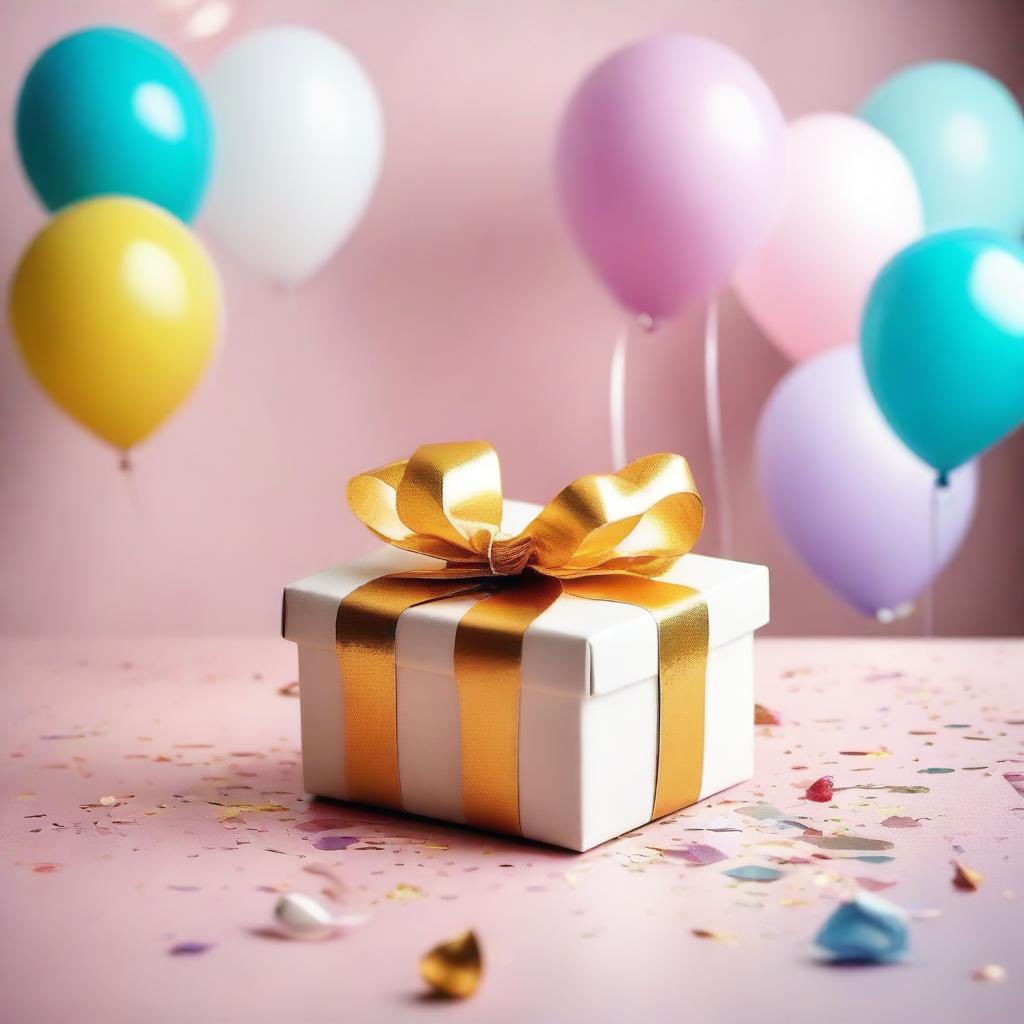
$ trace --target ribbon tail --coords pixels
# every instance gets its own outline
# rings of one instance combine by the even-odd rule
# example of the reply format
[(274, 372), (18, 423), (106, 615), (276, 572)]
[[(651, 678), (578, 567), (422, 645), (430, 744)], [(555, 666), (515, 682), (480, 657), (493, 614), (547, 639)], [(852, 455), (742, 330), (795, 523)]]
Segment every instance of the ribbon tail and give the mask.
[(358, 587), (341, 602), (336, 617), (336, 652), (344, 693), (345, 770), (347, 791), (352, 801), (402, 809), (397, 736), (397, 687), (395, 653), (395, 637), (399, 616), (413, 606), (479, 590), (479, 583), (467, 580), (433, 580), (384, 576)]
[(479, 828), (520, 835), (518, 772), (521, 667), (524, 636), (531, 623), (559, 598), (563, 585), (553, 578), (530, 574), (510, 583), (476, 603), (460, 620), (455, 640), (454, 665), (460, 705), (462, 760), (463, 810), (466, 822)]
[(705, 736), (705, 699), (708, 644), (708, 613), (706, 601), (698, 590), (683, 585), (639, 577), (617, 575), (612, 577), (593, 576), (562, 581), (567, 593), (584, 598), (623, 603), (643, 608), (652, 614), (657, 625), (659, 665), (659, 713), (656, 784), (652, 810), (652, 820), (694, 803), (699, 799), (702, 786)]

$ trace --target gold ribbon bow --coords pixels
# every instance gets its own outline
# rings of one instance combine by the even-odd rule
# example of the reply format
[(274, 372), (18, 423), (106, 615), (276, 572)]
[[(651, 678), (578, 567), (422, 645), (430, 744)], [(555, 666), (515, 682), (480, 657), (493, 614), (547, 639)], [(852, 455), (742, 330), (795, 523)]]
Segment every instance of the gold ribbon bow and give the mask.
[(348, 792), (352, 800), (402, 809), (398, 756), (395, 633), (400, 613), (415, 605), (468, 593), (485, 595), (459, 620), (453, 664), (459, 696), (464, 816), (471, 825), (520, 835), (518, 788), (519, 687), (523, 639), (528, 626), (564, 593), (648, 609), (657, 623), (659, 663), (659, 743), (652, 819), (697, 801), (701, 787), (708, 624), (706, 603), (696, 589), (655, 579), (693, 547), (703, 524), (703, 506), (685, 458), (670, 453), (640, 458), (616, 473), (583, 477), (561, 491), (524, 530), (512, 537), (501, 534), (502, 492), (497, 452), (485, 442), (421, 445), (412, 457), (354, 477), (347, 486), (351, 509), (378, 537), (394, 546), (439, 560), (436, 566), (384, 576), (357, 588), (340, 603), (336, 625), (336, 648), (344, 688), (345, 760)]

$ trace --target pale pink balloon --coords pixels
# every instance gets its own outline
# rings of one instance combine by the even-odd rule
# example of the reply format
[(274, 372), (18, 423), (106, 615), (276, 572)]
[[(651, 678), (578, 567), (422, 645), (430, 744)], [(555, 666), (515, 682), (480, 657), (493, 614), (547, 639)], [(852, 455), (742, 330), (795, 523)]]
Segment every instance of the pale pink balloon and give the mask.
[(782, 188), (784, 121), (770, 89), (752, 66), (729, 49), (707, 39), (686, 35), (661, 35), (626, 47), (599, 64), (576, 90), (563, 119), (557, 143), (556, 174), (559, 196), (572, 234), (602, 280), (623, 305), (635, 313), (667, 318), (719, 289), (768, 228), (778, 209)]
[(738, 270), (733, 284), (750, 314), (774, 344), (791, 359), (798, 362), (824, 349), (858, 342), (863, 308), (873, 279), (891, 257), (923, 233), (922, 205), (911, 167), (893, 143), (869, 124), (844, 114), (826, 113), (803, 117), (791, 123), (786, 130), (787, 173), (781, 214), (770, 232)]

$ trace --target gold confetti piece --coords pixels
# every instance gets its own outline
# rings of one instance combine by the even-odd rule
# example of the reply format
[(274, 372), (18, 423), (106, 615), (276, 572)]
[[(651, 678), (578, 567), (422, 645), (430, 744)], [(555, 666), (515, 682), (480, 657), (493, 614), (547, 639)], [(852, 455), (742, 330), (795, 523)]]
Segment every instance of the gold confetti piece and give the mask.
[(385, 898), (392, 901), (409, 902), (423, 898), (424, 894), (421, 888), (408, 883), (398, 883), (394, 889), (387, 893)]
[(424, 843), (424, 847), (428, 849), (439, 850), (443, 851), (449, 849), (449, 845), (434, 839), (427, 839)]
[(221, 804), (215, 801), (209, 801), (215, 806), (219, 806), (218, 819), (223, 822), (234, 818), (242, 814), (251, 813), (277, 813), (289, 811), (287, 807), (271, 802), (258, 804), (254, 803)]
[(299, 684), (298, 680), (295, 680), (277, 688), (277, 693), (282, 696), (289, 697), (299, 697)]
[(983, 880), (983, 876), (977, 871), (957, 861), (953, 861), (954, 873), (952, 881), (953, 885), (957, 888), (964, 891), (976, 891), (980, 886)]
[(719, 941), (728, 944), (733, 945), (737, 944), (736, 937), (731, 933), (699, 928), (691, 929), (691, 933), (694, 937)]
[(777, 712), (763, 705), (755, 703), (754, 708), (754, 725), (777, 725), (781, 724), (781, 718)]
[(105, 807), (112, 806), (118, 802), (116, 796), (110, 795), (106, 795), (99, 798), (99, 804)]
[(1006, 971), (1001, 965), (989, 964), (975, 969), (972, 976), (975, 980), (989, 982), (1000, 983), (1006, 980)]
[(420, 959), (420, 974), (436, 995), (456, 999), (467, 998), (475, 993), (483, 972), (483, 963), (478, 939), (473, 931), (466, 931), (460, 935), (435, 947)]

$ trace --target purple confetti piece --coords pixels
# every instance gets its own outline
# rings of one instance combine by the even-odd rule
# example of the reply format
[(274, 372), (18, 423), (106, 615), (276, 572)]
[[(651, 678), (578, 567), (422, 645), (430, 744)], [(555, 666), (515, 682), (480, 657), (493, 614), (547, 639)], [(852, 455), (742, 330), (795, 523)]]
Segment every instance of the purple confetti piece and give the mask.
[(664, 852), (666, 856), (682, 860), (693, 866), (705, 866), (729, 859), (727, 855), (713, 846), (696, 842), (692, 842), (679, 849), (666, 849)]
[(358, 837), (348, 836), (323, 836), (314, 841), (314, 847), (322, 851), (333, 851), (342, 850), (359, 841)]
[(212, 944), (193, 941), (178, 943), (169, 950), (170, 955), (195, 955), (204, 953), (212, 948)]

